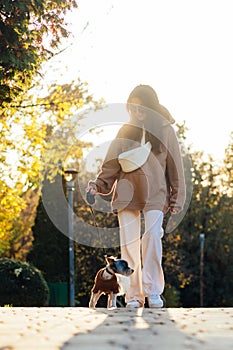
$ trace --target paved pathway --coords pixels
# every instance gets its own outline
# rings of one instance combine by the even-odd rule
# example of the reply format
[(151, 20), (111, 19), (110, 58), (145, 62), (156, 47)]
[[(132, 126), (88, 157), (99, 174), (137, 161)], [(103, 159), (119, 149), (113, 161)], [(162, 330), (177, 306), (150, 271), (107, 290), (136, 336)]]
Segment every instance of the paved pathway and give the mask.
[(233, 350), (233, 308), (195, 308), (137, 309), (131, 310), (123, 308), (112, 310), (100, 308), (94, 310), (86, 308), (53, 307), (43, 308), (32, 308), (0, 308), (0, 350), (11, 350), (15, 349), (26, 350), (35, 350), (40, 349), (55, 350), (90, 350), (145, 350), (149, 349), (168, 350), (229, 350)]

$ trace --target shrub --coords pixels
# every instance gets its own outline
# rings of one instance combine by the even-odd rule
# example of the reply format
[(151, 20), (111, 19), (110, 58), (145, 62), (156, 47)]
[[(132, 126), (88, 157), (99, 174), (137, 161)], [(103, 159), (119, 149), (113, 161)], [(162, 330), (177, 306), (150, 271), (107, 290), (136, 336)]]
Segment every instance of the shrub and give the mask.
[(40, 271), (30, 264), (19, 261), (12, 260), (7, 258), (2, 258), (0, 261), (0, 306), (3, 306), (9, 304), (15, 307), (20, 306), (44, 306), (48, 305), (49, 295), (49, 289), (47, 284), (45, 280)]

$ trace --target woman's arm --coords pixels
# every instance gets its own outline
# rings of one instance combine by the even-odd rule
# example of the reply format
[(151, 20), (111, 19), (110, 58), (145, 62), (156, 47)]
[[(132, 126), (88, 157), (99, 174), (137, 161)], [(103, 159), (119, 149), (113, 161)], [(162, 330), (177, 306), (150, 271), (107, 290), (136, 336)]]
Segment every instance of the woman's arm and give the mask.
[(101, 170), (94, 181), (89, 181), (87, 190), (93, 195), (97, 193), (104, 194), (108, 194), (112, 191), (114, 183), (119, 177), (121, 170), (120, 165), (118, 161), (118, 156), (121, 152), (122, 145), (122, 140), (118, 138), (115, 138), (110, 145), (106, 156), (101, 167)]
[(180, 212), (183, 208), (185, 202), (186, 194), (185, 179), (184, 174), (183, 163), (180, 148), (177, 137), (174, 130), (171, 126), (168, 138), (168, 145), (167, 168), (167, 174), (169, 182), (170, 190), (170, 209), (171, 213), (175, 214)]

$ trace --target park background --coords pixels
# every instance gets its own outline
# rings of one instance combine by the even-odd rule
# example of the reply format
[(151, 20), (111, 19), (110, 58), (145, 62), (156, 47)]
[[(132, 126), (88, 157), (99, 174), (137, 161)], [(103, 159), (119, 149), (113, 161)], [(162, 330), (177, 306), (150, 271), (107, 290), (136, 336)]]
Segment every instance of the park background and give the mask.
[[(165, 294), (168, 306), (232, 306), (233, 241), (232, 234), (232, 164), (233, 154), (232, 131), (232, 51), (230, 43), (233, 24), (230, 19), (230, 1), (126, 1), (77, 1), (78, 9), (75, 1), (16, 1), (4, 0), (0, 6), (0, 58), (0, 102), (1, 163), (0, 194), (0, 251), (2, 262), (11, 259), (31, 264), (40, 270), (48, 285), (60, 284), (67, 289), (69, 279), (68, 238), (56, 228), (44, 209), (41, 194), (45, 185), (56, 188), (56, 182), (67, 160), (72, 161), (72, 166), (79, 167), (79, 175), (74, 194), (74, 211), (87, 222), (93, 223), (93, 218), (80, 190), (80, 182), (84, 184), (95, 175), (85, 167), (86, 156), (104, 136), (92, 129), (89, 137), (77, 141), (68, 122), (75, 115), (80, 115), (80, 126), (82, 122), (82, 111), (86, 109), (99, 110), (104, 103), (124, 103), (131, 89), (139, 83), (147, 83), (153, 86), (157, 92), (161, 103), (167, 107), (176, 120), (176, 129), (192, 161), (192, 200), (184, 218), (178, 227), (164, 237), (164, 266), (166, 281)], [(75, 243), (75, 286), (77, 306), (87, 306), (95, 272), (104, 265), (103, 249)], [(10, 275), (16, 294), (24, 289), (21, 305), (39, 297), (34, 289), (33, 296), (27, 296), (26, 283), (22, 271), (9, 268), (6, 283), (2, 285), (0, 305), (16, 303), (5, 300)], [(115, 228), (114, 240), (119, 236), (115, 215), (96, 212), (96, 219), (100, 227)], [(64, 143), (50, 144), (51, 136), (58, 128), (61, 140), (69, 139), (69, 151)], [(201, 277), (201, 251), (200, 236), (205, 233), (203, 269)], [(114, 247), (107, 252), (119, 256), (119, 247)], [(114, 137), (115, 128), (112, 136), (105, 135), (106, 141)], [(67, 304), (64, 298), (59, 303)], [(64, 180), (64, 194), (67, 184)]]

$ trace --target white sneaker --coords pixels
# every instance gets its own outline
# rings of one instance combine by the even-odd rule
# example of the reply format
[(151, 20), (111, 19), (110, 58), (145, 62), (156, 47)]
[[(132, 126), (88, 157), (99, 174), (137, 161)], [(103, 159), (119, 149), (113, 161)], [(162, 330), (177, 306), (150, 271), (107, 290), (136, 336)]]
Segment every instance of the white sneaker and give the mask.
[(132, 300), (128, 302), (126, 306), (126, 308), (139, 308), (143, 306), (142, 303), (141, 303), (137, 300)]
[(149, 308), (160, 308), (164, 306), (164, 303), (160, 296), (161, 295), (154, 294), (149, 297), (148, 298), (148, 302)]

